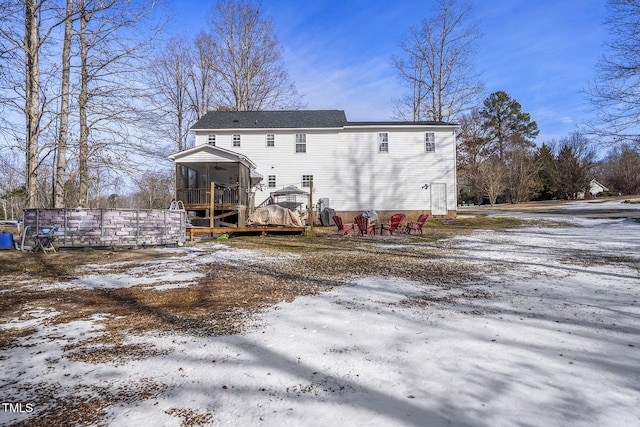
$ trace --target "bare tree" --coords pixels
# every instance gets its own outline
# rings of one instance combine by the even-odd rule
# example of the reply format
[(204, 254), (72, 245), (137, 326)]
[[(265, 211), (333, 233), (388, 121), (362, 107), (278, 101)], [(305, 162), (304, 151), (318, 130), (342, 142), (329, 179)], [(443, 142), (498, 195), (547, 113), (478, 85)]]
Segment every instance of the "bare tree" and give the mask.
[(237, 111), (251, 111), (269, 108), (297, 108), (300, 104), (300, 98), (286, 71), (281, 53), (281, 49), (275, 33), (271, 19), (263, 16), (260, 10), (247, 0), (220, 0), (210, 16), (211, 31), (210, 35), (216, 60), (214, 64), (217, 75), (220, 79), (216, 94), (219, 107), (230, 108)]
[(603, 183), (611, 189), (626, 194), (640, 194), (640, 152), (629, 144), (625, 144), (617, 147), (611, 150), (604, 161), (600, 166)]
[(65, 19), (62, 57), (61, 64), (62, 68), (60, 105), (58, 137), (57, 144), (57, 157), (54, 190), (53, 206), (56, 208), (61, 208), (65, 206), (64, 195), (64, 189), (67, 158), (67, 145), (69, 121), (70, 81), (70, 71), (71, 65), (70, 61), (72, 36), (73, 32), (73, 0), (66, 0)]
[(191, 71), (190, 44), (184, 39), (175, 37), (170, 39), (166, 46), (156, 57), (151, 67), (150, 76), (152, 80), (151, 84), (156, 90), (153, 97), (153, 102), (156, 107), (154, 111), (157, 117), (154, 121), (156, 130), (164, 137), (173, 142), (173, 150), (182, 151), (186, 149), (187, 136), (190, 126), (194, 121), (194, 110), (189, 99), (189, 82)]
[(640, 26), (640, 0), (608, 0), (609, 15), (605, 23), (609, 30), (610, 40), (607, 45), (609, 51), (601, 58), (596, 67), (596, 76), (594, 81), (586, 90), (591, 103), (598, 114), (598, 121), (588, 124), (588, 132), (595, 134), (612, 142), (631, 142), (640, 146), (640, 129), (638, 125), (638, 117), (640, 113), (640, 38), (637, 31)]
[(488, 198), (491, 205), (495, 205), (498, 198), (506, 190), (506, 171), (504, 163), (494, 155), (481, 163), (479, 169), (479, 178), (478, 183), (484, 195)]
[(472, 13), (473, 5), (470, 1), (465, 3), (456, 0), (438, 0), (434, 16), (428, 19), (424, 19), (419, 27), (413, 27), (400, 43), (400, 47), (403, 52), (401, 56), (393, 58), (393, 64), (398, 71), (400, 78), (410, 90), (410, 95), (405, 97), (396, 113), (400, 117), (408, 118), (411, 114), (413, 121), (426, 120), (441, 121), (458, 116), (477, 102), (477, 98), (483, 89), (483, 85), (474, 69), (472, 60), (476, 50), (475, 44), (480, 37), (478, 25), (473, 21)]
[(468, 114), (462, 116), (460, 120), (460, 127), (457, 137), (457, 163), (459, 182), (463, 189), (469, 194), (473, 195), (476, 203), (480, 204), (484, 195), (479, 186), (480, 172), (480, 166), (487, 157), (488, 151), (488, 147), (491, 141), (488, 131), (484, 126), (484, 121), (478, 110), (473, 110)]
[(3, 219), (17, 218), (26, 204), (27, 194), (23, 179), (24, 177), (22, 166), (19, 161), (17, 155), (10, 153), (8, 149), (0, 155), (0, 175), (2, 178), (0, 181), (0, 199), (2, 202)]
[[(79, 179), (80, 205), (85, 206), (89, 204), (90, 168), (108, 168), (123, 171), (134, 167), (137, 154), (154, 152), (155, 147), (136, 143), (138, 139), (134, 131), (144, 116), (139, 100), (143, 99), (144, 92), (139, 73), (146, 53), (145, 49), (157, 29), (152, 22), (149, 29), (145, 24), (156, 4), (153, 0), (133, 2), (126, 0), (75, 0), (80, 23), (78, 32), (80, 72), (80, 87), (78, 97), (79, 125)], [(142, 28), (150, 32), (140, 39)]]
[(37, 203), (36, 192), (36, 173), (38, 157), (38, 140), (40, 133), (40, 119), (41, 113), (40, 92), (40, 76), (39, 55), (42, 42), (38, 17), (40, 4), (35, 0), (25, 0), (25, 30), (24, 34), (25, 76), (26, 80), (25, 89), (26, 148), (26, 186), (28, 197), (28, 207), (35, 207)]
[(540, 168), (539, 164), (536, 160), (533, 152), (527, 148), (520, 148), (507, 152), (505, 164), (506, 191), (508, 199), (512, 203), (520, 203), (531, 200), (536, 192), (537, 179)]
[(169, 172), (165, 173), (161, 172), (146, 172), (135, 181), (138, 190), (132, 195), (135, 205), (142, 208), (151, 209), (166, 209), (171, 202), (173, 195), (173, 175)]
[(216, 101), (215, 100), (220, 78), (215, 64), (217, 60), (213, 37), (201, 31), (196, 36), (194, 42), (195, 51), (191, 54), (190, 75), (190, 82), (187, 93), (191, 101), (191, 106), (198, 120), (208, 112)]
[[(41, 163), (52, 150), (51, 135), (51, 124), (55, 115), (51, 108), (57, 98), (51, 89), (56, 78), (55, 65), (47, 60), (48, 46), (52, 45), (52, 36), (61, 23), (55, 2), (40, 0), (10, 0), (2, 3), (3, 16), (0, 25), (0, 53), (3, 59), (0, 71), (0, 97), (2, 101), (2, 108), (11, 112), (10, 116), (23, 115), (24, 125), (5, 122), (0, 128), (7, 139), (15, 141), (24, 141), (24, 144), (9, 144), (18, 147), (25, 153), (25, 167), (24, 172), (27, 196), (27, 206), (36, 207), (39, 203), (37, 187), (38, 169)], [(48, 142), (44, 145), (41, 140), (44, 134)]]

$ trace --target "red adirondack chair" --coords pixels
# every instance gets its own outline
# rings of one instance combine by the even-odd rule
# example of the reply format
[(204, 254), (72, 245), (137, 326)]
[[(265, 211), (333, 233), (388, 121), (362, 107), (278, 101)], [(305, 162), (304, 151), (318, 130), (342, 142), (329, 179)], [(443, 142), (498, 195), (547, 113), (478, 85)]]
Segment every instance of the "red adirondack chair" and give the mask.
[(380, 231), (381, 236), (383, 231), (387, 230), (391, 236), (395, 230), (401, 229), (401, 224), (406, 218), (405, 214), (398, 213), (400, 214), (395, 214), (391, 216), (387, 224), (381, 224)]
[(411, 234), (411, 231), (415, 231), (420, 233), (421, 235), (422, 233), (422, 228), (428, 217), (428, 214), (421, 214), (415, 222), (409, 222), (405, 227), (404, 233)]
[(375, 224), (368, 224), (369, 218), (360, 215), (355, 217), (355, 220), (361, 235), (364, 236), (366, 232), (367, 237), (368, 236), (372, 234), (372, 233), (375, 234)]
[(347, 235), (349, 231), (355, 231), (354, 228), (354, 224), (350, 223), (344, 224), (340, 216), (333, 216), (333, 220), (337, 227), (339, 231), (343, 232), (343, 235)]

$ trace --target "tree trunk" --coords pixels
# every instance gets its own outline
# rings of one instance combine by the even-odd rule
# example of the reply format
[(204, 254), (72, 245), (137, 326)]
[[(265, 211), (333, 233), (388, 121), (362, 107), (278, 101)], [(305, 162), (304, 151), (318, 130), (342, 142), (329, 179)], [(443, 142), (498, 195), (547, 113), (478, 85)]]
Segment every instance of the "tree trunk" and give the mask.
[(81, 79), (80, 93), (78, 100), (80, 130), (79, 139), (79, 204), (83, 207), (88, 207), (89, 198), (88, 159), (88, 145), (89, 129), (87, 120), (88, 88), (89, 73), (88, 64), (88, 49), (86, 37), (86, 31), (89, 18), (84, 6), (84, 0), (77, 0), (78, 10), (80, 13), (80, 29), (79, 33), (80, 47)]
[(37, 207), (38, 200), (37, 195), (37, 176), (40, 123), (40, 100), (39, 95), (40, 87), (39, 54), (40, 36), (39, 31), (38, 8), (35, 0), (25, 0), (25, 30), (24, 41), (25, 63), (25, 90), (26, 148), (26, 174), (27, 206), (31, 208)]
[(66, 8), (64, 38), (63, 44), (62, 63), (61, 97), (59, 134), (57, 148), (58, 149), (54, 189), (54, 208), (61, 208), (65, 206), (64, 193), (64, 187), (66, 167), (66, 158), (68, 131), (69, 109), (69, 91), (70, 69), (70, 57), (72, 30), (73, 14), (73, 0), (66, 0)]

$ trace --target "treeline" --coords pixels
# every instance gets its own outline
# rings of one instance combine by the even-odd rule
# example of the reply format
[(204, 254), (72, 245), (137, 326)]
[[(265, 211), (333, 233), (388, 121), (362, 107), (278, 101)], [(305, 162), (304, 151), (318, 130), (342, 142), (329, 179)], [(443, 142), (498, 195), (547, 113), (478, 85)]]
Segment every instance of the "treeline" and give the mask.
[[(301, 105), (300, 98), (286, 71), (271, 19), (265, 16), (253, 0), (220, 0), (209, 10), (207, 26), (193, 38), (177, 37), (168, 38), (165, 24), (168, 16), (156, 0), (7, 0), (0, 3), (0, 139), (0, 209), (12, 217), (24, 207), (104, 207), (132, 199), (142, 207), (167, 207), (163, 198), (141, 196), (157, 181), (168, 181), (164, 193), (172, 194), (173, 166), (167, 159), (168, 155), (187, 148), (189, 127), (210, 109), (247, 110), (297, 108)], [(111, 197), (129, 193), (130, 197)]]
[(530, 114), (522, 112), (521, 105), (503, 91), (492, 93), (484, 102), (484, 108), (474, 110), (462, 118), (460, 132), (458, 136), (458, 162), (459, 202), (476, 204), (517, 203), (536, 200), (571, 199), (595, 196), (599, 194), (590, 194), (590, 181), (595, 179), (607, 187), (610, 194), (640, 194), (640, 154), (635, 145), (625, 144), (614, 148), (600, 161), (598, 152), (601, 147), (598, 142), (577, 131), (559, 140), (546, 142), (538, 147), (534, 141), (539, 132), (536, 122), (531, 120)]

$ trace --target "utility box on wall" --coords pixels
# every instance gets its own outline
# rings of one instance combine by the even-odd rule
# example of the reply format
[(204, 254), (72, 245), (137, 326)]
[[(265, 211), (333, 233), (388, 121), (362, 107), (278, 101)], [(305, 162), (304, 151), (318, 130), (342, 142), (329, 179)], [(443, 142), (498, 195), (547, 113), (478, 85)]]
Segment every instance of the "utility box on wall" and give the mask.
[(330, 199), (328, 198), (320, 198), (318, 201), (318, 210), (321, 212), (326, 208), (330, 207)]

